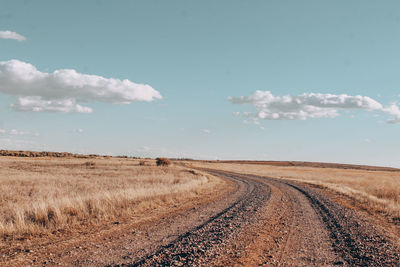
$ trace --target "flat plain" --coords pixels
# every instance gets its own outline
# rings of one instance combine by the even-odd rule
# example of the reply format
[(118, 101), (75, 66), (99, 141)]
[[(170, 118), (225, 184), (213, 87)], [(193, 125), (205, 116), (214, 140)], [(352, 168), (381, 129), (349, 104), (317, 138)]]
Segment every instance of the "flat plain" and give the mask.
[(24, 153), (18, 156), (0, 156), (0, 263), (9, 266), (152, 266), (156, 265), (227, 266), (237, 265), (248, 266), (262, 265), (321, 266), (353, 265), (394, 266), (399, 264), (400, 222), (400, 170), (389, 168), (334, 164), (287, 162), (246, 162), (192, 161), (176, 160), (169, 166), (156, 166), (156, 160), (96, 156), (85, 158), (78, 158), (71, 155), (32, 157)]

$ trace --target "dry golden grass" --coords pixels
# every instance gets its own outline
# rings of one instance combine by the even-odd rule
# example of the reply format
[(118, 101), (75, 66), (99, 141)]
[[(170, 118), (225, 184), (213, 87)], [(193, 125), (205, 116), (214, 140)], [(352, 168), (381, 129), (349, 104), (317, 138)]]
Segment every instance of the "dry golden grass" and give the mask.
[(400, 220), (400, 171), (374, 171), (351, 169), (329, 168), (299, 167), (285, 167), (256, 164), (212, 163), (198, 162), (188, 162), (189, 165), (200, 167), (212, 168), (241, 173), (251, 174), (276, 178), (295, 180), (320, 186), (330, 189), (348, 196), (363, 204), (366, 209), (389, 215), (392, 221), (398, 223)]
[(86, 159), (62, 158), (30, 158), (0, 157), (0, 236), (7, 236), (43, 233), (57, 229), (70, 229), (78, 225), (96, 224), (105, 221), (116, 220), (126, 215), (138, 214), (157, 207), (157, 203), (166, 204), (184, 196), (196, 195), (200, 190), (209, 190), (222, 181), (176, 166), (167, 168), (155, 166), (155, 161), (111, 158)]

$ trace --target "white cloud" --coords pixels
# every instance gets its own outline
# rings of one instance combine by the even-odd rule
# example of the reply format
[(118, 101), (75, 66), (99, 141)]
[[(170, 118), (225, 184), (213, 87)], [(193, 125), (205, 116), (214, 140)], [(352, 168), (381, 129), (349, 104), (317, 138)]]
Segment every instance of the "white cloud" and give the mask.
[(45, 144), (44, 144), (29, 140), (25, 140), (10, 138), (0, 138), (0, 145), (2, 149), (11, 150), (39, 150), (48, 151), (52, 149), (51, 147)]
[(75, 99), (46, 100), (45, 100), (38, 96), (30, 96), (26, 97), (18, 97), (17, 103), (9, 105), (15, 110), (18, 111), (49, 112), (59, 112), (66, 113), (70, 112), (85, 113), (90, 113), (93, 111), (92, 108), (87, 107), (77, 104)]
[(258, 118), (256, 117), (251, 117), (251, 113), (249, 113), (245, 112), (244, 115), (245, 116), (250, 118), (244, 120), (243, 123), (246, 124), (259, 125), (260, 123)]
[(127, 153), (133, 156), (146, 157), (166, 157), (179, 158), (183, 158), (188, 157), (188, 154), (182, 151), (175, 151), (177, 150), (161, 147), (154, 147), (144, 146), (139, 148), (132, 152)]
[(368, 138), (366, 138), (365, 137), (364, 142), (369, 143), (372, 141)]
[(207, 129), (203, 129), (201, 130), (203, 133), (207, 133), (207, 134), (211, 133), (211, 131)]
[(79, 128), (77, 129), (75, 129), (74, 132), (77, 133), (82, 133), (85, 131), (83, 129)]
[(395, 104), (394, 103), (389, 106), (384, 108), (383, 110), (384, 112), (393, 116), (392, 118), (387, 121), (390, 123), (394, 123), (392, 124), (399, 123), (400, 123), (400, 111), (399, 107)]
[(151, 148), (147, 146), (143, 146), (135, 151), (140, 152), (147, 152), (151, 150)]
[[(0, 128), (0, 145), (2, 149), (33, 150), (44, 150), (50, 148), (46, 145), (37, 142), (33, 140), (40, 135), (38, 133), (28, 131), (13, 129), (9, 130)], [(24, 137), (26, 139), (20, 139)]]
[(232, 97), (228, 99), (234, 104), (252, 104), (256, 110), (256, 113), (242, 113), (247, 117), (251, 117), (256, 119), (279, 120), (305, 120), (309, 118), (333, 118), (339, 116), (339, 110), (356, 110), (378, 111), (394, 116), (387, 122), (394, 123), (400, 123), (400, 111), (396, 103), (388, 107), (384, 107), (377, 101), (367, 96), (362, 96), (358, 95), (354, 96), (344, 94), (338, 95), (330, 94), (308, 93), (296, 96), (275, 96), (269, 91), (257, 91), (250, 96)]
[(19, 136), (39, 136), (39, 133), (34, 133), (27, 131), (23, 131), (15, 129), (8, 130), (2, 129), (0, 129), (0, 134), (2, 135)]
[(136, 101), (145, 101), (149, 102), (158, 99), (162, 99), (161, 94), (150, 86), (143, 84), (136, 84), (127, 79), (122, 80), (94, 75), (81, 74), (72, 69), (62, 69), (49, 73), (39, 71), (31, 64), (16, 60), (0, 61), (0, 92), (5, 94), (17, 96), (19, 101), (11, 105), (13, 109), (18, 111), (51, 112), (69, 112), (88, 113), (92, 112), (92, 108), (81, 105), (82, 103), (93, 102), (101, 102), (115, 104), (129, 104)]
[(26, 40), (26, 37), (15, 32), (9, 31), (0, 31), (0, 39), (11, 39), (15, 40), (22, 41)]

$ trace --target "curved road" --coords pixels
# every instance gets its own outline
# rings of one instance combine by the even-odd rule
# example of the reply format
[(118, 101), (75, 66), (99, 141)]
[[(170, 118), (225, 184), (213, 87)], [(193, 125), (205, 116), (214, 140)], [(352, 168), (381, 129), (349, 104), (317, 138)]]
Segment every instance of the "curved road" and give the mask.
[(234, 181), (237, 185), (236, 193), (226, 196), (229, 200), (204, 210), (213, 211), (204, 218), (201, 208), (196, 214), (187, 214), (197, 216), (198, 220), (188, 224), (189, 229), (184, 230), (181, 234), (164, 245), (153, 247), (129, 264), (118, 264), (113, 266), (152, 266), (156, 265), (193, 266), (214, 265), (221, 266), (234, 265), (255, 266), (260, 265), (295, 266), (400, 266), (399, 251), (392, 240), (365, 218), (353, 211), (334, 203), (318, 191), (306, 186), (287, 181), (215, 170), (204, 170), (213, 175)]

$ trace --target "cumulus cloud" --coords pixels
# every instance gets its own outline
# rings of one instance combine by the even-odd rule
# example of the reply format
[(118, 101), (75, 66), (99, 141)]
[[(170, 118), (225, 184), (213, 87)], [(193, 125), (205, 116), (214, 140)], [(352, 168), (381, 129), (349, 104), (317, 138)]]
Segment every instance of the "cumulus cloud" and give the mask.
[(400, 111), (397, 105), (393, 103), (390, 107), (385, 107), (377, 101), (367, 96), (362, 96), (358, 95), (354, 96), (343, 94), (339, 95), (331, 94), (307, 93), (295, 96), (288, 95), (284, 96), (275, 96), (269, 91), (257, 91), (250, 96), (230, 97), (229, 101), (234, 104), (250, 104), (254, 106), (256, 113), (242, 113), (246, 117), (251, 117), (255, 120), (261, 119), (274, 120), (305, 120), (309, 118), (333, 118), (339, 116), (339, 110), (357, 110), (378, 111), (394, 116), (387, 122), (394, 123), (400, 123)]
[(0, 39), (11, 39), (15, 40), (22, 41), (26, 40), (26, 37), (15, 32), (9, 31), (0, 31)]
[(105, 78), (101, 76), (84, 74), (79, 73), (72, 69), (60, 69), (50, 73), (38, 71), (36, 67), (31, 64), (16, 60), (0, 61), (0, 92), (5, 94), (17, 96), (17, 102), (11, 105), (14, 110), (19, 111), (50, 112), (69, 112), (88, 113), (92, 112), (92, 108), (81, 105), (82, 103), (93, 102), (101, 102), (115, 104), (130, 104), (131, 102), (142, 101), (150, 102), (156, 99), (162, 99), (161, 94), (150, 86), (143, 84), (136, 84), (127, 79), (123, 80), (112, 78)]
[(203, 129), (201, 130), (203, 133), (207, 133), (208, 134), (212, 132), (208, 129)]

